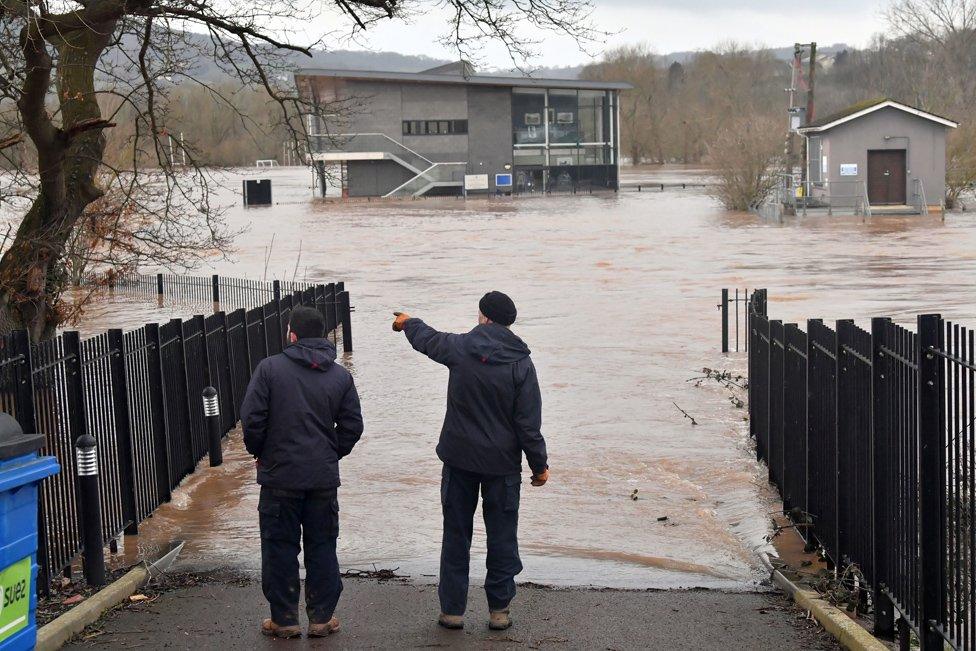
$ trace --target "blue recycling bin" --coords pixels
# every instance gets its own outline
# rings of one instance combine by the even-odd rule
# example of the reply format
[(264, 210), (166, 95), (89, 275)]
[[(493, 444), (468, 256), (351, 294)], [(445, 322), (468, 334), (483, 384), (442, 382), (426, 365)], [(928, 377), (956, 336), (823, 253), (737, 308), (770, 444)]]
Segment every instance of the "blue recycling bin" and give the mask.
[(38, 450), (44, 446), (45, 438), (43, 434), (24, 434), (16, 421), (7, 414), (0, 412), (0, 651), (27, 650), (34, 648), (36, 640), (36, 583), (38, 568), (36, 557), (38, 545), (38, 486), (43, 479), (59, 472), (61, 468), (54, 457), (38, 455)]

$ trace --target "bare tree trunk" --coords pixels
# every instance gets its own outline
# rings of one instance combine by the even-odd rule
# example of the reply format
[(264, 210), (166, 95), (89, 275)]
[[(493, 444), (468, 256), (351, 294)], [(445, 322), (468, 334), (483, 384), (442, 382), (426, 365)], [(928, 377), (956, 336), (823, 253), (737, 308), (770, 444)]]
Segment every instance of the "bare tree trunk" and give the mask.
[(67, 241), (87, 206), (102, 194), (93, 181), (105, 147), (104, 125), (95, 95), (94, 80), (95, 64), (115, 31), (115, 20), (66, 34), (56, 42), (59, 52), (58, 74), (55, 80), (61, 112), (61, 127), (55, 125), (44, 104), (52, 73), (52, 59), (43, 38), (33, 24), (21, 32), (21, 46), (30, 69), (18, 107), (24, 126), (37, 148), (40, 189), (17, 231), (13, 243), (0, 260), (0, 334), (22, 328), (28, 331), (32, 340), (39, 341), (52, 336), (61, 320), (57, 305), (65, 279), (65, 269), (60, 265)]

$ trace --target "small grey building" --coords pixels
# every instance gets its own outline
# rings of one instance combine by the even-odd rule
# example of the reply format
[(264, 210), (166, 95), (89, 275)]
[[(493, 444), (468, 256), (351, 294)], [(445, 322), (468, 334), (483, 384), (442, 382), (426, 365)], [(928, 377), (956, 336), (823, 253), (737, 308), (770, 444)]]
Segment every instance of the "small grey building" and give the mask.
[[(340, 184), (342, 197), (405, 197), (429, 194), (567, 192), (618, 188), (619, 142), (618, 92), (631, 87), (626, 83), (479, 75), (464, 61), (416, 73), (312, 69), (300, 71), (295, 77), (299, 92), (335, 112), (330, 124), (310, 123), (313, 149), (309, 156), (318, 170), (324, 196), (326, 184)], [(340, 132), (326, 134), (327, 127)]]
[(797, 130), (807, 141), (807, 177), (810, 183), (809, 196), (823, 198), (833, 205), (840, 204), (842, 199), (866, 202), (873, 211), (923, 211), (940, 206), (945, 196), (946, 164), (946, 138), (948, 130), (959, 125), (954, 121), (887, 98), (880, 98), (857, 104), (837, 113), (823, 117)]

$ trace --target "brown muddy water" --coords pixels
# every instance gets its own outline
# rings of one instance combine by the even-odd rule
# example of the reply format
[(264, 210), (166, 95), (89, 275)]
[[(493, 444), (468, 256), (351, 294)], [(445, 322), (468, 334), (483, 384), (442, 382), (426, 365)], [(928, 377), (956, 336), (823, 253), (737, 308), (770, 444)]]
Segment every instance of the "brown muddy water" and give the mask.
[[(355, 353), (341, 359), (355, 376), (362, 398), (367, 431), (361, 443), (342, 465), (340, 562), (352, 568), (393, 568), (419, 579), (436, 575), (440, 541), (439, 464), (434, 452), (445, 402), (446, 370), (416, 353), (390, 327), (391, 311), (403, 309), (441, 329), (463, 332), (474, 325), (478, 298), (487, 290), (500, 289), (514, 296), (520, 315), (514, 330), (531, 346), (543, 388), (545, 429), (553, 477), (545, 488), (523, 487), (520, 536), (525, 570), (519, 579), (550, 584), (654, 588), (701, 586), (748, 590), (763, 576), (759, 556), (768, 552), (769, 513), (777, 508), (749, 442), (745, 415), (719, 386), (699, 388), (688, 382), (702, 367), (744, 369), (743, 354), (720, 355), (717, 305), (720, 287), (768, 287), (771, 314), (786, 319), (890, 316), (909, 321), (916, 312), (938, 310), (955, 318), (976, 321), (976, 216), (885, 218), (807, 217), (770, 222), (753, 215), (728, 213), (695, 191), (465, 202), (452, 199), (389, 203), (309, 203), (309, 176), (304, 170), (280, 169), (259, 174), (273, 180), (277, 206), (244, 211), (234, 195), (241, 177), (227, 177), (231, 224), (250, 227), (228, 260), (217, 260), (205, 271), (260, 279), (273, 234), (268, 277), (291, 278), (297, 262), (299, 279), (345, 279), (354, 301)], [(253, 464), (234, 433), (221, 469), (200, 468), (125, 547), (149, 554), (171, 539), (188, 540), (180, 562), (187, 567), (233, 566), (251, 571), (260, 568)], [(89, 332), (187, 312), (119, 297), (92, 308), (82, 328)], [(485, 543), (480, 525), (474, 543), (473, 574), (483, 567)], [(694, 427), (672, 403), (676, 403), (700, 423)]]

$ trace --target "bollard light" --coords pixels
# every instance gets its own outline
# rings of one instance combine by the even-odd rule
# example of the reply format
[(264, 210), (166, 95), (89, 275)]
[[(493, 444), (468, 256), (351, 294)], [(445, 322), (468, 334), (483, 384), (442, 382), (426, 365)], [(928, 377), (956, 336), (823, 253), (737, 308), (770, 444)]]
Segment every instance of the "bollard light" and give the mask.
[(76, 460), (77, 474), (79, 477), (98, 476), (98, 463), (95, 438), (89, 434), (85, 434), (76, 439)]
[(218, 393), (213, 386), (208, 386), (203, 389), (202, 395), (204, 414), (208, 426), (209, 450), (209, 462), (211, 467), (221, 466), (222, 462), (222, 456), (220, 422), (220, 414)]
[(208, 385), (203, 391), (202, 395), (203, 399), (204, 413), (206, 417), (220, 416), (218, 395), (216, 389)]
[(88, 584), (93, 587), (99, 587), (105, 584), (106, 576), (103, 552), (104, 539), (102, 533), (101, 503), (98, 476), (98, 463), (95, 438), (89, 434), (84, 434), (75, 440), (77, 482), (79, 495), (79, 513), (83, 542), (82, 546), (85, 578)]

